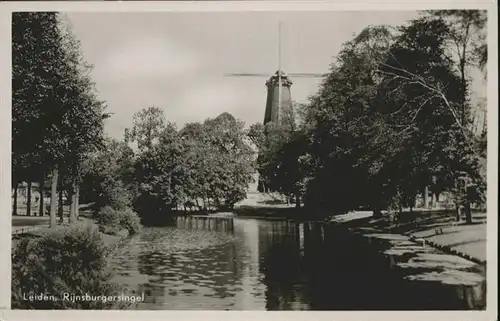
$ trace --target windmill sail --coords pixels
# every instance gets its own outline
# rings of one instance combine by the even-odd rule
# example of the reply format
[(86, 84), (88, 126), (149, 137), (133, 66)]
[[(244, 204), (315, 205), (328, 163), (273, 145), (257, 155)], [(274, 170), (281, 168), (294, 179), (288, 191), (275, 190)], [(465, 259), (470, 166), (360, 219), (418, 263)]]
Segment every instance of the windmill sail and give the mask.
[(281, 65), (281, 21), (279, 22), (278, 31), (278, 83), (279, 87), (278, 94), (278, 114), (281, 109), (282, 107), (282, 81), (281, 74), (282, 76)]

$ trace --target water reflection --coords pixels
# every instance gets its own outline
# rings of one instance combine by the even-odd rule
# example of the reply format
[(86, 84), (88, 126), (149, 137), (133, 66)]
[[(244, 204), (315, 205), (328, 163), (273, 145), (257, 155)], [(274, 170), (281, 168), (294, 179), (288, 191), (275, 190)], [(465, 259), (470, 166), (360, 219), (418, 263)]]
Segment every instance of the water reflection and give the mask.
[[(327, 227), (316, 223), (298, 223), (283, 221), (267, 221), (251, 219), (235, 219), (230, 223), (224, 223), (228, 228), (213, 228), (222, 224), (190, 221), (181, 226), (147, 228), (139, 235), (135, 237), (112, 258), (112, 265), (118, 273), (117, 282), (125, 284), (130, 291), (137, 293), (145, 292), (146, 302), (139, 304), (138, 309), (263, 310), (305, 310), (356, 309), (385, 308), (379, 303), (388, 299), (383, 296), (385, 286), (374, 268), (351, 258), (355, 255), (340, 244), (335, 233), (329, 232)], [(373, 280), (376, 286), (368, 286)]]

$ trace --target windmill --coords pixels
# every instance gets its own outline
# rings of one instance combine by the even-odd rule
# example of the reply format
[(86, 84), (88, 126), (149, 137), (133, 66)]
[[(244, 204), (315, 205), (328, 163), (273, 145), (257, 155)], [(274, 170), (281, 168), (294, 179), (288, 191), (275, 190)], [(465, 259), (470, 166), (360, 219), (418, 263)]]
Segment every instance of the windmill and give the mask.
[(278, 69), (274, 74), (258, 73), (234, 73), (226, 74), (227, 77), (270, 77), (266, 82), (267, 92), (266, 108), (264, 118), (264, 124), (265, 124), (271, 121), (278, 121), (280, 113), (284, 108), (292, 108), (291, 92), (290, 89), (292, 82), (289, 77), (302, 78), (322, 78), (326, 76), (326, 74), (314, 73), (288, 73), (288, 75), (283, 72), (281, 64), (281, 35), (282, 23), (279, 21), (278, 32)]
[[(290, 89), (292, 82), (289, 77), (302, 78), (322, 78), (326, 76), (326, 74), (316, 73), (293, 73), (285, 74), (282, 69), (281, 56), (281, 35), (282, 23), (279, 21), (278, 30), (278, 56), (277, 54), (278, 66), (277, 70), (274, 74), (258, 73), (234, 73), (226, 74), (227, 77), (269, 77), (266, 82), (267, 92), (266, 106), (264, 118), (264, 125), (270, 122), (276, 122), (280, 120), (280, 112), (285, 108), (292, 108), (291, 92)], [(269, 191), (264, 181), (260, 178), (258, 173), (256, 173), (255, 181), (258, 182), (258, 186), (252, 187), (249, 186), (250, 190), (255, 188), (259, 191), (264, 192)]]

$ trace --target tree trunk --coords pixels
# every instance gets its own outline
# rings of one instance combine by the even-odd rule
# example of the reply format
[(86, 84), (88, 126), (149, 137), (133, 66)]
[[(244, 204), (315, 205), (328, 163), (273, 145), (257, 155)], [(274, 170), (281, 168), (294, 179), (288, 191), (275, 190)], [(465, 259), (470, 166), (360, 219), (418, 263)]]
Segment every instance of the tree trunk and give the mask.
[(76, 194), (74, 190), (74, 183), (72, 183), (69, 190), (68, 191), (68, 198), (70, 202), (70, 204), (68, 220), (70, 224), (74, 222), (75, 220), (75, 198)]
[(55, 228), (56, 226), (56, 210), (57, 204), (56, 206), (57, 198), (57, 193), (58, 173), (58, 169), (54, 166), (52, 173), (51, 192), (50, 213), (49, 227), (51, 228)]
[(465, 214), (466, 224), (471, 224), (472, 222), (472, 218), (471, 203), (468, 201), (467, 201), (464, 208)]
[(31, 202), (32, 194), (31, 196), (32, 186), (32, 182), (30, 181), (28, 181), (27, 188), (27, 205), (26, 214), (27, 216), (31, 216)]
[(300, 201), (300, 197), (299, 193), (296, 193), (295, 196), (295, 207), (298, 209), (300, 209), (301, 205)]
[(465, 77), (465, 61), (460, 63), (461, 83), (462, 91), (461, 112), (460, 118), (461, 116), (460, 122), (462, 126), (465, 126), (466, 114), (466, 109), (467, 85)]
[(427, 209), (429, 208), (429, 193), (428, 186), (425, 186), (424, 189), (424, 208)]
[(455, 193), (454, 197), (456, 213), (456, 221), (459, 222), (460, 222), (461, 218), (461, 215), (459, 195), (460, 191), (458, 187), (458, 183), (455, 181), (454, 185), (455, 187)]
[(80, 189), (79, 184), (76, 184), (75, 187), (75, 219), (78, 220), (79, 218), (79, 195)]
[(14, 186), (14, 191), (13, 208), (12, 213), (13, 216), (17, 215), (17, 211), (18, 193), (18, 182), (16, 182)]
[(64, 214), (64, 210), (63, 205), (64, 207), (63, 200), (63, 190), (61, 185), (60, 187), (58, 199), (58, 214), (60, 221), (60, 223), (63, 223)]
[(459, 63), (460, 72), (461, 80), (462, 93), (461, 110), (461, 117), (460, 122), (464, 127), (466, 123), (466, 112), (467, 92), (467, 88), (466, 69), (465, 71), (467, 60), (466, 56), (467, 52), (467, 39), (469, 34), (470, 28), (470, 23), (466, 27), (464, 40), (462, 46), (462, 51)]
[(44, 214), (44, 178), (42, 178), (39, 183), (39, 192), (40, 196), (39, 203), (39, 216), (43, 216)]

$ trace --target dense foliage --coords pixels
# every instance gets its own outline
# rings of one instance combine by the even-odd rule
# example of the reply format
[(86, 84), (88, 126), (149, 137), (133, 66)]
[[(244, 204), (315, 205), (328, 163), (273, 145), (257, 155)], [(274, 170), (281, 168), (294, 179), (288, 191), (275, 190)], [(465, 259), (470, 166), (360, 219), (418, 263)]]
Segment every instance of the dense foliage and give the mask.
[[(485, 155), (485, 131), (478, 133), (473, 130), (474, 106), (470, 99), (469, 80), (466, 67), (473, 65), (483, 67), (486, 59), (484, 37), (473, 36), (474, 32), (481, 34), (485, 24), (485, 12), (443, 12), (425, 15), (396, 30), (385, 26), (370, 26), (344, 45), (317, 94), (312, 97), (308, 105), (299, 109), (301, 117), (292, 117), (292, 127), (287, 117), (276, 124), (252, 125), (248, 135), (259, 149), (259, 170), (264, 188), (295, 196), (297, 207), (301, 206), (301, 197), (310, 215), (328, 216), (362, 208), (371, 208), (377, 215), (384, 209), (401, 211), (403, 207), (415, 207), (416, 199), (430, 192), (437, 194), (447, 192), (454, 195), (457, 207), (463, 207), (469, 222), (471, 203), (484, 204), (485, 177), (481, 162)], [(461, 50), (454, 53), (455, 46)]]
[[(65, 229), (38, 239), (22, 239), (14, 249), (12, 256), (12, 309), (90, 309), (125, 308), (124, 301), (110, 301), (106, 302), (99, 300), (86, 301), (80, 300), (63, 300), (62, 295), (66, 294), (88, 294), (94, 296), (114, 296), (122, 294), (120, 288), (111, 282), (111, 275), (106, 265), (107, 250), (99, 233), (91, 228), (85, 229), (76, 227), (69, 229)], [(59, 300), (27, 300), (23, 296), (42, 294), (55, 297)]]
[[(51, 190), (50, 223), (53, 228), (56, 222), (57, 193), (65, 191), (71, 203), (70, 221), (76, 219), (79, 181), (85, 172), (85, 163), (89, 155), (102, 145), (104, 119), (108, 116), (104, 111), (104, 103), (98, 100), (89, 73), (92, 67), (83, 59), (79, 45), (59, 14), (51, 12), (13, 13), (12, 30), (12, 53), (13, 61), (12, 84), (12, 176), (14, 189), (20, 181), (38, 182), (43, 195), (46, 177), (50, 178)], [(40, 214), (44, 212), (43, 197), (41, 197)], [(12, 212), (17, 213), (16, 197)], [(27, 206), (27, 215), (30, 215), (31, 206)]]
[[(189, 123), (179, 131), (174, 124), (166, 122), (162, 111), (156, 107), (150, 107), (142, 110), (135, 114), (134, 127), (126, 132), (126, 143), (110, 140), (105, 148), (94, 156), (92, 166), (84, 181), (86, 195), (94, 195), (88, 200), (96, 202), (98, 208), (108, 204), (116, 209), (133, 206), (143, 219), (151, 220), (167, 218), (177, 210), (195, 209), (201, 211), (233, 207), (235, 203), (245, 198), (248, 185), (252, 178), (254, 153), (249, 146), (242, 123), (229, 114), (224, 113), (212, 119), (208, 119), (202, 123)], [(130, 148), (137, 141), (136, 149)]]
[(96, 222), (98, 225), (100, 231), (105, 234), (112, 235), (118, 235), (123, 232), (127, 232), (129, 236), (130, 235), (135, 234), (139, 231), (141, 227), (140, 220), (139, 216), (129, 208), (125, 208), (117, 210), (110, 206), (105, 206), (99, 210), (96, 216)]

